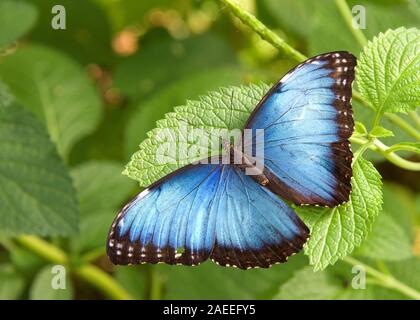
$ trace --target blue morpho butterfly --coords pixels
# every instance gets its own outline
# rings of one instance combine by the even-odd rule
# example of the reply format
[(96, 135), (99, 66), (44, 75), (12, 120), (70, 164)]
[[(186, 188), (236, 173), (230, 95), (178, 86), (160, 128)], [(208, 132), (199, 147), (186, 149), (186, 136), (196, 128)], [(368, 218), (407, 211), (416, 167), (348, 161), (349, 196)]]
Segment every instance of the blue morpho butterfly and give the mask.
[(197, 265), (209, 258), (223, 266), (233, 266), (243, 269), (258, 267), (266, 268), (275, 263), (285, 262), (289, 256), (300, 251), (309, 236), (309, 230), (292, 209), (276, 195), (298, 205), (306, 204), (333, 207), (349, 200), (352, 156), (349, 140), (354, 128), (351, 105), (352, 84), (356, 59), (351, 53), (340, 51), (319, 55), (304, 62), (287, 73), (261, 100), (247, 121), (245, 128), (264, 129), (264, 170), (261, 176), (245, 175), (243, 167), (233, 164), (211, 164), (189, 165), (178, 170), (151, 185), (124, 207), (113, 222), (108, 238), (107, 253), (113, 264), (159, 263), (191, 265)]

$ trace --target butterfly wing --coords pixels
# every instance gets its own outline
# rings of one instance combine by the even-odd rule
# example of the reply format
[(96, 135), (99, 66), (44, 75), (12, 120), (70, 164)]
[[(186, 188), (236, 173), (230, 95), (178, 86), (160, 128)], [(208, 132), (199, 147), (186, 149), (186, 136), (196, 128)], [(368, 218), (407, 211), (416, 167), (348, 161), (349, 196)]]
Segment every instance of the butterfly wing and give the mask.
[(221, 186), (218, 191), (216, 241), (211, 256), (216, 263), (225, 266), (234, 266), (244, 269), (259, 267), (266, 268), (276, 263), (285, 262), (289, 256), (301, 250), (309, 235), (309, 230), (290, 207), (275, 195), (258, 184), (249, 176), (245, 175), (243, 171), (237, 167), (227, 166), (222, 173)]
[(215, 216), (211, 214), (211, 208), (220, 178), (221, 166), (217, 165), (203, 165), (197, 166), (189, 165), (162, 179), (142, 192), (131, 202), (122, 209), (112, 224), (107, 243), (107, 253), (113, 264), (131, 264), (164, 262), (170, 264), (196, 265), (207, 259), (213, 247), (215, 236)]
[(350, 181), (352, 174), (351, 164), (352, 156), (349, 140), (354, 128), (351, 105), (352, 84), (357, 59), (349, 52), (331, 52), (310, 59), (299, 65), (283, 77), (267, 94), (261, 101), (248, 121), (246, 128), (255, 129), (264, 129), (264, 162), (266, 174), (270, 181), (267, 187), (278, 195), (297, 204), (323, 205), (332, 207), (348, 200), (351, 188)]
[(253, 267), (267, 267), (274, 263), (286, 261), (287, 257), (301, 249), (308, 236), (308, 230), (293, 211), (282, 201), (270, 192), (265, 190), (237, 167), (226, 165), (198, 165), (186, 167), (163, 179), (141, 193), (119, 213), (112, 225), (108, 239), (107, 252), (113, 264), (159, 263), (195, 265), (205, 261), (209, 256), (218, 263), (226, 266), (233, 265), (243, 269)]

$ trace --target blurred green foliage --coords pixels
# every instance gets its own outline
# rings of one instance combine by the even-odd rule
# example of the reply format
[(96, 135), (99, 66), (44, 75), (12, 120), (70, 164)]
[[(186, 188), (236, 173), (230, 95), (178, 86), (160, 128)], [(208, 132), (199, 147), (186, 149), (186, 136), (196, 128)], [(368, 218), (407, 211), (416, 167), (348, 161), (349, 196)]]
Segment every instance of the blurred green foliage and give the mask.
[[(209, 261), (198, 267), (146, 266), (113, 267), (107, 259), (104, 250), (107, 231), (116, 213), (140, 188), (131, 180), (121, 174), (123, 167), (158, 120), (175, 107), (217, 88), (232, 85), (277, 81), (295, 63), (275, 50), (232, 17), (217, 0), (60, 0), (66, 10), (67, 30), (51, 29), (52, 9), (57, 0), (0, 0), (0, 299), (84, 299), (113, 297), (72, 273), (68, 275), (67, 290), (51, 290), (51, 263), (55, 262), (14, 239), (15, 234), (28, 233), (39, 235), (66, 254), (70, 271), (88, 262), (111, 276), (118, 286), (132, 298), (179, 299), (292, 299), (296, 298), (319, 299), (396, 299), (408, 297), (390, 287), (368, 282), (367, 290), (353, 290), (349, 284), (354, 276), (349, 265), (341, 262), (315, 274), (305, 255), (299, 254), (287, 263), (264, 270), (243, 271), (218, 267)], [(404, 284), (420, 292), (420, 242), (420, 215), (419, 174), (410, 172), (408, 179), (400, 179), (400, 171), (396, 167), (382, 166), (383, 157), (366, 152), (366, 158), (375, 161), (385, 179), (383, 212), (376, 221), (368, 238), (353, 256), (387, 275), (391, 274)], [(242, 0), (242, 4), (294, 47), (309, 56), (332, 50), (350, 50), (358, 57), (361, 49), (346, 26), (333, 1)], [(420, 10), (418, 1), (350, 0), (348, 5), (363, 4), (367, 12), (367, 28), (363, 31), (368, 39), (390, 28), (420, 26)], [(414, 140), (393, 123), (384, 119), (383, 126), (393, 131), (396, 136), (384, 139), (388, 143)], [(370, 124), (376, 114), (356, 102), (354, 107), (357, 120)], [(44, 200), (45, 207), (40, 207), (32, 198), (33, 193)], [(47, 222), (44, 215), (38, 211), (47, 211)], [(9, 218), (13, 214), (20, 219)]]

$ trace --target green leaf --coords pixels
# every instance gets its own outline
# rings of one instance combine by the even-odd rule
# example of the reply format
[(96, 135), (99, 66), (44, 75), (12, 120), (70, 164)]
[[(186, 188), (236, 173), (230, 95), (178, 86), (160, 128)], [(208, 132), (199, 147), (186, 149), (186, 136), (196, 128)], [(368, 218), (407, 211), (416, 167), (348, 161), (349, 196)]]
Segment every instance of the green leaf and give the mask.
[[(261, 84), (247, 86), (223, 88), (218, 91), (208, 93), (197, 101), (187, 101), (186, 105), (175, 107), (174, 112), (166, 114), (164, 119), (157, 121), (157, 127), (148, 133), (148, 138), (141, 143), (137, 152), (132, 157), (124, 172), (129, 177), (140, 182), (141, 186), (147, 186), (178, 168), (201, 158), (200, 154), (180, 154), (174, 163), (160, 163), (156, 161), (156, 155), (163, 156), (159, 148), (164, 144), (177, 145), (180, 139), (178, 133), (183, 131), (185, 125), (201, 129), (210, 136), (225, 129), (230, 130), (243, 127), (251, 112), (255, 107), (265, 92), (269, 89), (269, 85)], [(207, 146), (201, 146), (199, 141), (195, 141), (191, 138), (187, 140), (188, 146), (201, 151), (204, 147), (207, 152)], [(219, 144), (215, 144), (209, 152), (219, 153)]]
[(23, 291), (24, 290), (25, 282), (23, 277), (17, 273), (13, 266), (9, 264), (3, 263), (5, 264), (0, 264), (0, 300), (7, 300), (18, 299)]
[(388, 270), (396, 279), (417, 291), (420, 292), (420, 273), (417, 271), (420, 270), (420, 257), (414, 257), (412, 258), (401, 261), (395, 262), (386, 262), (386, 266)]
[(412, 257), (412, 246), (410, 238), (407, 234), (402, 226), (390, 215), (383, 211), (377, 218), (374, 224), (371, 232), (361, 246), (356, 250), (355, 254), (367, 257), (373, 259), (389, 261), (396, 261), (406, 259)]
[(420, 105), (420, 53), (419, 49), (420, 39), (420, 30), (413, 28), (409, 29), (403, 28), (399, 28), (380, 34), (367, 44), (360, 57), (357, 69), (357, 83), (360, 91), (364, 97), (370, 101), (375, 108), (377, 113), (392, 112), (406, 112), (414, 109)]
[(311, 231), (311, 236), (305, 247), (305, 253), (309, 256), (310, 264), (313, 265), (315, 270), (321, 270), (334, 263), (339, 259), (351, 254), (355, 247), (359, 246), (367, 236), (371, 229), (374, 221), (381, 209), (382, 199), (382, 187), (381, 178), (379, 174), (371, 163), (359, 156), (357, 161), (353, 164), (352, 191), (350, 197), (350, 201), (333, 209), (310, 207), (297, 207), (296, 209), (304, 221), (309, 227)]
[(207, 262), (195, 267), (177, 266), (176, 268), (169, 266), (158, 266), (157, 269), (164, 279), (166, 278), (164, 299), (269, 299), (273, 297), (277, 291), (279, 286), (290, 278), (295, 272), (303, 267), (308, 262), (303, 255), (292, 256), (286, 264), (274, 265), (269, 269), (253, 269), (245, 271), (233, 268), (222, 268), (210, 262)]
[(26, 277), (33, 277), (42, 267), (46, 265), (46, 261), (41, 257), (37, 255), (31, 251), (23, 247), (14, 247), (10, 252), (10, 260), (13, 264), (17, 271), (22, 274)]
[[(275, 26), (283, 30), (287, 30), (287, 33), (295, 35), (300, 38), (306, 38), (313, 26), (313, 21), (316, 16), (313, 15), (318, 5), (314, 2), (309, 0), (291, 1), (285, 0), (261, 0), (255, 2), (259, 7), (257, 11), (269, 16), (275, 22)], [(296, 21), (305, 21), (305, 23), (296, 23)]]
[(415, 197), (409, 189), (399, 184), (388, 182), (384, 184), (383, 193), (383, 197), (384, 201), (383, 206), (383, 211), (392, 216), (393, 220), (397, 222), (399, 226), (403, 229), (405, 234), (409, 237), (411, 243), (413, 242), (415, 235), (415, 217), (418, 210), (415, 205)]
[(148, 270), (147, 266), (140, 265), (138, 266), (128, 266), (118, 267), (115, 273), (115, 279), (127, 290), (130, 295), (136, 299), (142, 300), (147, 299), (147, 292), (149, 283), (148, 276)]
[(76, 251), (84, 251), (104, 246), (109, 228), (118, 211), (130, 197), (131, 193), (135, 186), (134, 182), (121, 175), (122, 165), (118, 163), (106, 161), (91, 161), (78, 166), (72, 170), (71, 174), (74, 180), (75, 189), (76, 188), (81, 210), (80, 233), (72, 239), (72, 248)]
[(163, 87), (161, 90), (156, 91), (149, 99), (142, 101), (128, 121), (125, 138), (126, 138), (126, 152), (127, 156), (131, 156), (138, 148), (139, 143), (147, 137), (147, 132), (154, 128), (156, 121), (164, 117), (165, 113), (172, 111), (174, 106), (182, 104), (185, 100), (185, 96), (193, 99), (211, 90), (215, 90), (219, 87), (230, 85), (240, 84), (243, 73), (237, 67), (230, 67), (222, 67), (206, 72), (200, 72), (185, 76), (181, 79)]
[[(387, 144), (390, 145), (398, 143), (402, 141), (406, 141), (408, 142), (414, 139), (413, 137), (394, 123), (387, 117), (382, 117), (381, 122), (382, 126), (387, 128), (393, 132), (395, 136), (387, 137)], [(376, 115), (375, 111), (353, 100), (352, 106), (355, 118), (359, 121), (365, 124), (373, 123)], [(365, 159), (374, 162), (384, 162), (384, 156), (376, 152), (365, 152), (364, 155)], [(410, 123), (410, 117), (405, 114), (401, 114), (398, 116), (408, 123)], [(405, 151), (400, 151), (399, 154), (402, 157), (411, 155)]]
[(387, 152), (392, 152), (400, 150), (404, 150), (417, 153), (420, 153), (420, 142), (400, 142), (402, 143), (397, 143), (391, 146), (387, 149)]
[(37, 11), (35, 7), (31, 4), (23, 1), (11, 0), (2, 0), (0, 3), (0, 19), (2, 26), (0, 29), (0, 48), (2, 48), (17, 40), (27, 33), (35, 23), (37, 19)]
[(0, 107), (7, 107), (15, 103), (15, 97), (12, 95), (8, 86), (0, 80)]
[(355, 252), (355, 254), (364, 256), (373, 259), (377, 259), (387, 261), (396, 261), (406, 259), (412, 257), (412, 245), (414, 240), (416, 208), (414, 204), (414, 196), (404, 187), (395, 184), (385, 183), (383, 190), (383, 212), (379, 215), (375, 221), (371, 232), (361, 246)]
[(123, 169), (122, 165), (116, 162), (106, 161), (90, 161), (73, 168), (71, 174), (74, 180), (74, 184), (77, 191), (82, 216), (89, 215), (92, 213), (99, 213), (109, 208), (114, 209), (119, 207), (127, 200), (135, 186), (133, 182), (124, 177), (121, 173)]
[(7, 85), (20, 104), (32, 111), (45, 123), (52, 139), (57, 144), (60, 154), (66, 156), (75, 142), (93, 131), (99, 121), (101, 113), (101, 103), (93, 85), (80, 67), (67, 57), (58, 52), (42, 46), (29, 46), (20, 49), (14, 54), (6, 57), (0, 64), (0, 76)]
[(339, 280), (327, 272), (314, 272), (311, 267), (305, 267), (295, 273), (293, 277), (280, 287), (278, 294), (273, 299), (286, 300), (322, 300), (333, 299), (338, 293), (342, 289)]
[(0, 107), (0, 146), (1, 150), (0, 175), (0, 230), (11, 234), (24, 233), (43, 235), (68, 235), (77, 231), (78, 217), (78, 210), (76, 196), (68, 173), (43, 127), (35, 117), (23, 109), (15, 105), (11, 105), (7, 107)]
[(387, 129), (380, 126), (376, 126), (370, 131), (369, 135), (372, 137), (389, 137), (394, 136), (394, 133), (390, 130)]
[[(388, 288), (386, 283), (372, 277), (369, 273), (365, 273), (366, 277), (365, 285), (363, 288), (361, 281), (362, 274), (359, 272), (364, 269), (361, 265), (356, 270), (353, 265), (349, 265), (342, 263), (338, 263), (332, 267), (322, 271), (314, 272), (311, 267), (306, 267), (295, 273), (288, 281), (281, 285), (274, 299), (289, 299), (294, 300), (299, 299), (356, 300), (395, 300), (408, 299), (409, 297), (394, 289)], [(397, 263), (387, 264), (385, 266), (395, 279), (399, 282), (412, 287), (416, 290), (416, 285), (413, 286), (408, 280), (413, 277), (413, 270), (419, 264), (414, 259), (401, 261)], [(404, 268), (404, 263), (408, 264), (408, 268)], [(376, 266), (369, 266), (376, 269)], [(418, 281), (413, 278), (413, 282)], [(383, 273), (378, 270), (377, 273)]]
[(60, 276), (60, 273), (53, 272), (54, 266), (50, 265), (45, 267), (38, 273), (33, 282), (29, 292), (29, 298), (33, 300), (71, 300), (73, 297), (73, 291), (74, 291), (72, 283), (67, 275), (67, 274), (63, 277), (65, 284), (64, 288), (54, 288), (53, 285), (57, 282), (53, 279)]
[(366, 136), (367, 134), (368, 133), (366, 128), (362, 122), (358, 121), (356, 121), (355, 124), (355, 130), (354, 134), (358, 136)]

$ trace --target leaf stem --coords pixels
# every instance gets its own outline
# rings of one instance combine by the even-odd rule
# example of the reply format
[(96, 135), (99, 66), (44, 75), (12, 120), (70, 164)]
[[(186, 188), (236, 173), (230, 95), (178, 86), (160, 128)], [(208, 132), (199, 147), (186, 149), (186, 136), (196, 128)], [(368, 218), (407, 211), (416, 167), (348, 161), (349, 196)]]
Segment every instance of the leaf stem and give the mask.
[(396, 151), (400, 151), (400, 150), (412, 152), (416, 153), (420, 153), (420, 148), (417, 147), (413, 145), (401, 143), (398, 143), (391, 146), (384, 152), (389, 153)]
[(82, 266), (75, 269), (74, 272), (78, 277), (84, 280), (103, 292), (112, 299), (123, 300), (129, 300), (133, 299), (111, 276), (99, 268), (90, 264), (86, 264)]
[(360, 156), (369, 148), (370, 148), (373, 143), (373, 139), (368, 139), (370, 140), (367, 140), (363, 143), (362, 144), (354, 154), (353, 163), (355, 163)]
[(18, 237), (16, 240), (18, 243), (25, 247), (44, 259), (56, 264), (60, 264), (64, 265), (68, 263), (68, 258), (65, 252), (59, 248), (35, 236), (26, 235)]
[(161, 274), (157, 271), (155, 267), (152, 267), (150, 271), (151, 273), (151, 279), (150, 298), (152, 300), (161, 300), (162, 297), (163, 281)]
[[(89, 264), (86, 264), (76, 267), (71, 271), (75, 274), (111, 298), (116, 299), (131, 299), (131, 297), (113, 278), (99, 268)], [(69, 259), (65, 252), (59, 248), (38, 237), (26, 235), (17, 238), (16, 241), (21, 245), (35, 253), (49, 262), (64, 265), (68, 264)]]
[(353, 266), (358, 265), (363, 267), (367, 274), (378, 280), (377, 284), (382, 286), (388, 288), (395, 290), (413, 299), (420, 300), (420, 292), (412, 288), (395, 278), (390, 274), (385, 274), (369, 266), (358, 260), (351, 257), (344, 257), (343, 261)]
[[(388, 151), (389, 147), (384, 144), (379, 140), (375, 139), (373, 144), (376, 148), (387, 160), (396, 165), (405, 169), (413, 171), (420, 171), (420, 163), (407, 160), (406, 160), (394, 153)], [(375, 152), (375, 149), (371, 149), (374, 150)]]
[(287, 44), (285, 40), (281, 38), (275, 33), (269, 29), (259, 20), (253, 15), (242, 9), (235, 1), (229, 0), (219, 0), (228, 7), (233, 14), (243, 23), (248, 26), (254, 31), (259, 34), (261, 38), (265, 40), (271, 44), (281, 52), (287, 56), (295, 60), (300, 62), (306, 59), (305, 55), (296, 50), (288, 44)]
[[(404, 159), (393, 152), (389, 151), (390, 147), (387, 146), (377, 139), (374, 139), (372, 144), (370, 144), (367, 148), (371, 150), (379, 153), (383, 155), (387, 160), (396, 165), (407, 170), (416, 171), (420, 171), (420, 163), (410, 161)], [(356, 137), (351, 137), (350, 140), (352, 142), (363, 146), (368, 143), (367, 139)], [(355, 152), (357, 153), (359, 151), (359, 150)]]
[(374, 120), (372, 124), (372, 129), (376, 127), (377, 126), (379, 126), (381, 118), (382, 118), (383, 114), (382, 112), (377, 112), (374, 118)]
[[(397, 115), (389, 113), (387, 113), (383, 114), (383, 116), (393, 123), (398, 126), (407, 133), (416, 139), (416, 140), (420, 140), (420, 132), (409, 124), (403, 119)], [(353, 89), (353, 93), (352, 95), (354, 99), (363, 105), (371, 109), (372, 111), (376, 112), (376, 111), (374, 107), (371, 103), (364, 99), (364, 98), (360, 93)]]
[(409, 115), (413, 120), (418, 128), (420, 128), (420, 117), (416, 111), (413, 111), (409, 113)]
[(101, 247), (94, 249), (82, 255), (82, 260), (87, 263), (95, 260), (102, 256), (104, 256), (106, 252), (105, 253), (105, 248)]
[(335, 3), (347, 26), (349, 30), (362, 48), (363, 47), (367, 44), (368, 41), (362, 31), (358, 28), (354, 28), (352, 21), (353, 21), (353, 17), (350, 9), (348, 5), (345, 0), (335, 0)]

